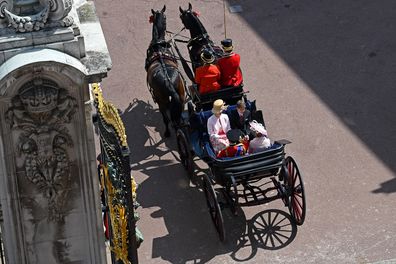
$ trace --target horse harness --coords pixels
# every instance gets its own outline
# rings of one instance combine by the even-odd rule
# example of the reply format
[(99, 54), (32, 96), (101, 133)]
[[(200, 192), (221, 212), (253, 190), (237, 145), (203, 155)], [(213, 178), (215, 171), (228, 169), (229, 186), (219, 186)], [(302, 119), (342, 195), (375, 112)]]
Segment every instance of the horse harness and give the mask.
[[(175, 57), (175, 56), (166, 52), (158, 51), (159, 52), (154, 52), (150, 57), (146, 59), (145, 68), (147, 72), (150, 67), (155, 61), (159, 61), (162, 69), (169, 84), (171, 84), (171, 81), (169, 76), (167, 72), (166, 65), (164, 61), (164, 60), (168, 60), (173, 62), (174, 64), (175, 62), (174, 68), (180, 73), (177, 67), (177, 61)], [(147, 74), (147, 79), (146, 81), (149, 91), (152, 96), (154, 103), (157, 103), (153, 92), (153, 88), (149, 86), (148, 80), (148, 76)], [(153, 75), (155, 76), (158, 72), (158, 71)], [(149, 49), (147, 52), (148, 53)]]

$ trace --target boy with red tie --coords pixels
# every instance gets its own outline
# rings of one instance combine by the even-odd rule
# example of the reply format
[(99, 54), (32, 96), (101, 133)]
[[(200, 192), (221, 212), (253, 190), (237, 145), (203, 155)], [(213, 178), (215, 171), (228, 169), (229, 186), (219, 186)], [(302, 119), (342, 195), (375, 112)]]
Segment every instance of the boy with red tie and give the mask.
[(244, 135), (242, 131), (238, 129), (232, 129), (227, 132), (227, 137), (230, 143), (230, 144), (227, 148), (223, 150), (218, 153), (217, 158), (231, 157), (235, 157), (242, 156), (246, 154), (249, 146), (249, 141), (246, 139), (244, 139)]

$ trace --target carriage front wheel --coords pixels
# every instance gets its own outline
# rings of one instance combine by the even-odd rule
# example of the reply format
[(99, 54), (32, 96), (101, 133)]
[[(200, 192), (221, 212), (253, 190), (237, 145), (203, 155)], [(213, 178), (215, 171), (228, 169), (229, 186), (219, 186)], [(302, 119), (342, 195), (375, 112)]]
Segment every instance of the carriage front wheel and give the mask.
[(285, 161), (288, 174), (288, 178), (284, 180), (286, 180), (286, 184), (288, 188), (289, 192), (289, 201), (288, 205), (290, 213), (293, 219), (297, 225), (301, 225), (304, 223), (306, 212), (306, 207), (305, 194), (304, 187), (301, 174), (295, 161), (292, 157), (288, 156)]
[(225, 234), (224, 223), (222, 214), (220, 206), (214, 189), (212, 183), (209, 178), (208, 174), (204, 174), (203, 177), (203, 187), (207, 203), (209, 210), (210, 215), (213, 222), (219, 235), (220, 240), (223, 241), (225, 240)]
[(180, 129), (178, 129), (176, 133), (178, 150), (181, 162), (187, 171), (189, 177), (192, 178), (194, 174), (194, 165), (192, 152), (189, 145), (186, 134)]

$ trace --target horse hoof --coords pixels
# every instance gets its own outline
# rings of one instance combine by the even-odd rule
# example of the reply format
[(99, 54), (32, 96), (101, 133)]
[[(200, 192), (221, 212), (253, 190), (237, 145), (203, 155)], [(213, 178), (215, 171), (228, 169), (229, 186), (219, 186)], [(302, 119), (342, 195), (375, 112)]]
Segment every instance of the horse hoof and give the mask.
[(164, 135), (166, 138), (170, 137), (170, 132), (168, 131), (167, 130), (164, 134)]

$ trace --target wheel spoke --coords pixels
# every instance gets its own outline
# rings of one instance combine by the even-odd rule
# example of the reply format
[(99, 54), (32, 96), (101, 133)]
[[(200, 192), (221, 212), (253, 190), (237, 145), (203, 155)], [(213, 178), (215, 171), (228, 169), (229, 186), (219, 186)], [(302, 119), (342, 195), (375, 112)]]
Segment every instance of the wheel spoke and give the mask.
[(274, 224), (276, 220), (279, 215), (280, 214), (275, 214), (275, 216), (272, 221), (271, 223), (270, 221), (270, 225), (275, 226), (272, 224)]
[(293, 209), (295, 213), (295, 218), (299, 220), (301, 219), (301, 212), (299, 207), (297, 207), (295, 202), (293, 202)]
[(257, 224), (264, 228), (266, 228), (268, 227), (263, 224), (264, 223), (257, 222), (256, 221)]
[(270, 225), (268, 224), (267, 223), (261, 214), (260, 217), (262, 220), (264, 225), (265, 224), (266, 226)]
[(273, 225), (276, 226), (277, 226), (287, 218), (283, 218), (275, 224)]
[(286, 232), (290, 233), (294, 231), (290, 230), (280, 229), (276, 231), (279, 232)]
[(294, 163), (290, 163), (292, 164), (292, 185), (293, 187), (296, 182), (297, 174), (295, 170)]
[[(279, 243), (280, 244), (282, 245), (283, 244), (282, 240), (278, 237), (278, 234), (274, 233), (273, 232), (273, 237), (275, 237), (275, 238)], [(285, 237), (287, 240), (287, 237), (286, 236), (282, 236)]]
[(267, 233), (263, 234), (265, 235), (266, 234), (267, 235), (264, 243), (262, 244), (267, 245), (269, 238), (269, 234)]
[[(278, 236), (282, 237), (286, 239), (289, 239), (287, 236), (277, 232), (276, 233), (275, 231), (274, 236)], [(281, 240), (280, 242), (282, 243)]]
[(296, 204), (298, 204), (300, 208), (303, 208), (303, 206), (300, 202), (299, 199), (298, 199), (294, 197), (293, 198), (296, 202)]
[(303, 198), (303, 197), (301, 193), (293, 193), (293, 195), (300, 197), (302, 200)]
[(273, 239), (272, 235), (269, 234), (272, 247), (275, 247), (274, 239)]

